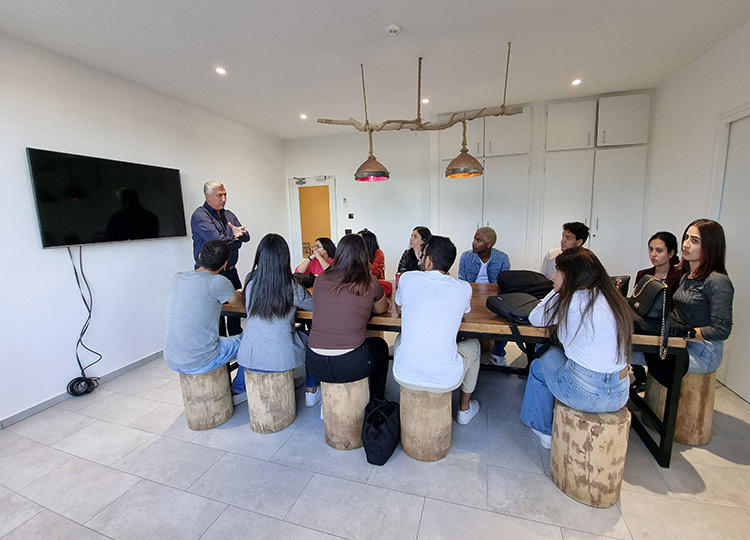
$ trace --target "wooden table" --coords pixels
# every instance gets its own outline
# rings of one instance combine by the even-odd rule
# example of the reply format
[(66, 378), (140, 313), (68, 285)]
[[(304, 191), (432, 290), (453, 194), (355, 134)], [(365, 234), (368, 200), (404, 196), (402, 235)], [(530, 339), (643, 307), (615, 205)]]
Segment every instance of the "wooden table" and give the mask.
[[(656, 427), (659, 443), (653, 438), (638, 416), (632, 415), (632, 425), (660, 466), (667, 468), (670, 463), (677, 409), (682, 375), (686, 370), (688, 359), (686, 348), (686, 338), (669, 338), (668, 354), (674, 361), (675, 367), (671, 384), (668, 388), (663, 421), (652, 411), (641, 397), (631, 391), (629, 409), (648, 418), (649, 423)], [(512, 332), (508, 321), (490, 311), (486, 306), (486, 299), (499, 293), (497, 284), (482, 284), (472, 283), (471, 311), (465, 315), (459, 329), (459, 336), (489, 339), (512, 339)], [(401, 319), (392, 304), (391, 310), (385, 313), (373, 316), (368, 323), (368, 329), (386, 331), (401, 332)], [(543, 342), (547, 337), (547, 329), (520, 324), (517, 328), (525, 343), (532, 344)], [(649, 353), (658, 353), (660, 337), (635, 334), (633, 338), (633, 349)], [(222, 315), (246, 317), (244, 309), (224, 304)], [(297, 315), (297, 322), (310, 324), (313, 314), (308, 311), (298, 310)], [(524, 371), (517, 368), (503, 368), (496, 366), (482, 365), (482, 369), (489, 369), (501, 371)], [(533, 345), (526, 356), (533, 361)]]

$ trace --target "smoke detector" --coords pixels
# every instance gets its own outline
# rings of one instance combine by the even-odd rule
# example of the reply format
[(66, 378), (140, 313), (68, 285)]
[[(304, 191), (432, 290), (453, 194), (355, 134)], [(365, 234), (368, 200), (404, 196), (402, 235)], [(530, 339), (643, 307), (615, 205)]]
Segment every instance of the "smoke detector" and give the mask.
[(400, 34), (401, 29), (399, 25), (395, 24), (391, 24), (386, 27), (386, 31), (387, 35), (391, 36), (395, 36)]

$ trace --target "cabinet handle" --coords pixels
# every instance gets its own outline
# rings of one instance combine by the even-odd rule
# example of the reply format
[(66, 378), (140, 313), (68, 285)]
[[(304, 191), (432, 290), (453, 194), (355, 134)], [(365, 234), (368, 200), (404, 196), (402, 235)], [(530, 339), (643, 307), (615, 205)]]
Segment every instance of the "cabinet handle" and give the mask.
[(591, 132), (588, 132), (587, 137), (587, 146), (590, 146), (591, 144), (591, 140), (590, 142), (591, 136)]
[(584, 225), (586, 225), (587, 227), (588, 223), (588, 219), (586, 216), (584, 219)]
[(597, 216), (596, 221), (596, 226), (595, 228), (598, 232), (599, 224), (599, 219)]
[(604, 130), (602, 131), (603, 135), (602, 140), (602, 144), (606, 144), (606, 130)]
[(488, 144), (489, 145), (488, 152), (490, 154), (492, 154), (492, 144), (490, 140)]
[(481, 155), (480, 152), (480, 142), (477, 142), (477, 155)]

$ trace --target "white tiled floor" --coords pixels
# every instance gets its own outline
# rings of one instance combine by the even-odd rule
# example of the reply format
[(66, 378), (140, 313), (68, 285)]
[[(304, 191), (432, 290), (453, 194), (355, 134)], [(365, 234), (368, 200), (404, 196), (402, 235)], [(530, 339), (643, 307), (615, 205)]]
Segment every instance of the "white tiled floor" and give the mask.
[[(383, 468), (367, 464), (363, 449), (347, 452), (330, 449), (325, 443), (318, 408), (304, 408), (302, 390), (298, 395), (298, 416), (293, 425), (279, 433), (261, 436), (249, 430), (247, 406), (238, 407), (230, 422), (207, 432), (192, 432), (186, 426), (176, 376), (159, 359), (103, 385), (91, 396), (74, 398), (0, 431), (0, 538), (4, 539), (233, 539), (397, 539), (482, 538), (592, 540), (599, 538), (640, 539), (747, 538), (750, 530), (750, 405), (722, 386), (717, 391), (713, 441), (703, 448), (675, 445), (671, 469), (661, 469), (632, 431), (621, 498), (613, 508), (602, 510), (581, 505), (559, 491), (549, 477), (549, 454), (518, 418), (525, 380), (510, 375), (482, 372), (476, 394), (484, 409), (468, 427), (454, 424), (452, 448), (447, 458), (435, 463), (421, 463), (410, 458), (399, 449)], [(398, 386), (390, 379), (388, 397), (397, 400)]]

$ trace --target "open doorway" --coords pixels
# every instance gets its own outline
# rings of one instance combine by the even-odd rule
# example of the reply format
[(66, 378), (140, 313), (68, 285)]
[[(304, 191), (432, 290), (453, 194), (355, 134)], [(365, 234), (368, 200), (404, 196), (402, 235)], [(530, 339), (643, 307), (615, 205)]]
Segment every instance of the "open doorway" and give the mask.
[(290, 193), (292, 245), (292, 263), (312, 254), (312, 247), (316, 238), (321, 237), (329, 237), (336, 241), (335, 237), (337, 229), (336, 223), (335, 192), (335, 180), (333, 176), (322, 175), (313, 177), (294, 177), (289, 179)]

